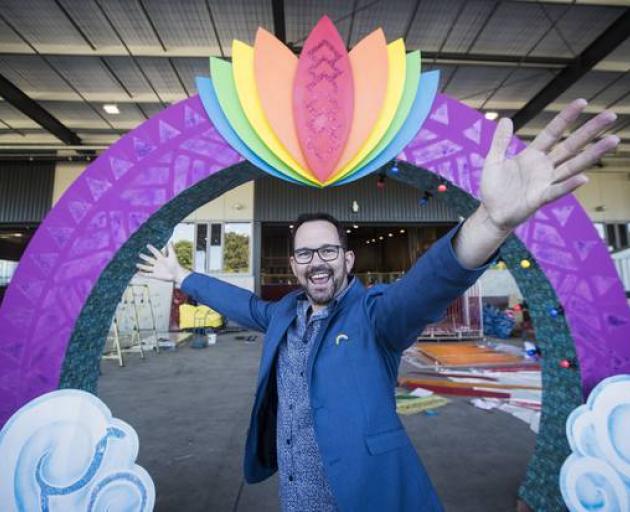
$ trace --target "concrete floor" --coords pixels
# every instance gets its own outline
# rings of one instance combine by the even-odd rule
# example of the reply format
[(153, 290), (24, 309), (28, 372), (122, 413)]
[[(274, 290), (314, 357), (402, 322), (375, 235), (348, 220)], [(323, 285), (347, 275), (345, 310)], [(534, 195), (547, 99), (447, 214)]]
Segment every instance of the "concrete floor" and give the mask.
[[(253, 343), (237, 339), (235, 334), (220, 335), (217, 344), (201, 350), (191, 349), (186, 343), (175, 352), (149, 353), (143, 362), (136, 353), (126, 357), (127, 366), (120, 369), (115, 361), (103, 361), (98, 394), (115, 415), (135, 427), (140, 439), (139, 464), (147, 470), (156, 484), (156, 512), (192, 512), (201, 511), (262, 512), (279, 510), (276, 477), (255, 485), (243, 484), (241, 468), (245, 437), (255, 390), (255, 381), (261, 348), (261, 336)], [(526, 424), (503, 412), (486, 412), (475, 408), (465, 399), (455, 399), (435, 416), (420, 414), (403, 417), (403, 422), (435, 485), (447, 512), (514, 512), (518, 487), (534, 447), (535, 435)]]

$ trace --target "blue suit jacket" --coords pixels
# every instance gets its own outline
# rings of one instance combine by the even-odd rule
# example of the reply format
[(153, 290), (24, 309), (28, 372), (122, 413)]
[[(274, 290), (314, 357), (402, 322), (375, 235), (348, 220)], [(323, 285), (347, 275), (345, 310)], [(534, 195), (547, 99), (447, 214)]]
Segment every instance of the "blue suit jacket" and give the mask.
[[(475, 282), (488, 265), (472, 270), (464, 268), (456, 258), (451, 241), (461, 223), (435, 243), (398, 282), (390, 285), (378, 285), (368, 289), (355, 279), (347, 293), (325, 321), (315, 341), (308, 360), (308, 379), (315, 432), (326, 474), (341, 511), (441, 511), (442, 507), (430, 481), (396, 412), (394, 390), (402, 351), (409, 347), (427, 324), (438, 321), (450, 303)], [(276, 422), (277, 400), (275, 366), (279, 346), (296, 315), (297, 292), (290, 293), (278, 302), (263, 301), (248, 291), (200, 274), (192, 274), (184, 280), (181, 290), (247, 328), (266, 332), (257, 382), (257, 389), (246, 444), (244, 467), (246, 481), (252, 483), (264, 480), (276, 472)]]

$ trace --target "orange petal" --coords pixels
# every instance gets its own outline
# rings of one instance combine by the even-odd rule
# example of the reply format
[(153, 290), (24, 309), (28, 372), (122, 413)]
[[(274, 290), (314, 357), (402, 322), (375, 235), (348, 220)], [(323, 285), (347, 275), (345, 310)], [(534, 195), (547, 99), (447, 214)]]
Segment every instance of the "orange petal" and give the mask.
[(295, 126), (293, 115), (292, 101), (293, 83), (298, 64), (298, 58), (293, 52), (272, 34), (264, 29), (258, 28), (254, 48), (254, 68), (256, 85), (264, 113), (272, 129), (281, 143), (290, 154), (304, 169), (308, 167), (302, 154)]
[(377, 29), (359, 42), (349, 53), (354, 82), (354, 111), (351, 131), (343, 153), (335, 170), (342, 169), (359, 151), (363, 146), (374, 128), (383, 106), (387, 89), (388, 71), (388, 55), (386, 39), (382, 29)]

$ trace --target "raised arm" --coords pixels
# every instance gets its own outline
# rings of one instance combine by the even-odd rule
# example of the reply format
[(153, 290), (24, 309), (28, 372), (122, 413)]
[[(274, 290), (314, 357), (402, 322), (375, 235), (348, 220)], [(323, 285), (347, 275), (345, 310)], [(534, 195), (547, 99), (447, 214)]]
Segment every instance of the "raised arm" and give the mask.
[(147, 245), (151, 255), (139, 254), (144, 263), (138, 263), (137, 267), (144, 276), (165, 281), (172, 282), (197, 301), (208, 306), (245, 327), (262, 332), (266, 331), (276, 303), (261, 300), (254, 294), (246, 290), (209, 276), (188, 271), (177, 262), (174, 248), (171, 244), (163, 253), (151, 245)]
[(469, 288), (487, 268), (497, 253), (491, 256), (483, 265), (471, 269), (463, 266), (454, 252), (453, 239), (462, 231), (464, 225), (460, 223), (435, 243), (412, 267), (403, 278), (393, 284), (373, 287), (368, 294), (366, 305), (370, 319), (376, 330), (379, 340), (383, 341), (390, 350), (403, 351), (411, 345), (427, 324), (438, 321), (443, 315), (448, 305)]
[(505, 155), (513, 136), (512, 121), (506, 118), (501, 119), (494, 134), (491, 147), (485, 161), (481, 181), (481, 205), (466, 221), (437, 242), (412, 268), (400, 282), (368, 295), (368, 313), (380, 336), (393, 350), (403, 350), (411, 344), (427, 324), (439, 320), (450, 303), (477, 280), (504, 241), (518, 225), (525, 221), (543, 206), (573, 191), (589, 180), (583, 173), (620, 142), (618, 137), (609, 135), (594, 143), (595, 137), (613, 124), (616, 119), (615, 113), (604, 111), (597, 115), (565, 139), (559, 142), (572, 123), (576, 121), (588, 103), (581, 98), (572, 102), (553, 119), (526, 149), (511, 159)]
[(620, 140), (616, 135), (607, 135), (597, 142), (593, 142), (600, 132), (612, 126), (617, 116), (608, 110), (599, 113), (577, 130), (560, 142), (570, 125), (576, 121), (587, 105), (586, 100), (579, 99), (570, 103), (547, 125), (527, 148), (511, 159), (505, 155), (513, 136), (512, 120), (505, 118), (500, 120), (493, 137), (492, 144), (484, 163), (480, 186), (481, 206), (468, 220), (454, 241), (455, 253), (462, 264), (468, 267), (475, 267), (485, 261), (501, 244), (518, 225), (524, 222), (543, 206), (572, 192), (589, 181), (584, 172), (599, 160), (605, 153), (615, 149)]

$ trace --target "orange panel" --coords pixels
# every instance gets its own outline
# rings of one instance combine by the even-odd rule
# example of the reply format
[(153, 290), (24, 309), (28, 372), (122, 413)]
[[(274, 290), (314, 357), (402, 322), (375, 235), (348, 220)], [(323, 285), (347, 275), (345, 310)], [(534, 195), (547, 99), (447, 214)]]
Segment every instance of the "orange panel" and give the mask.
[(388, 73), (388, 55), (386, 39), (382, 29), (377, 29), (359, 42), (351, 51), (349, 55), (352, 68), (354, 83), (354, 107), (352, 127), (344, 150), (337, 166), (336, 170), (342, 169), (359, 151), (363, 146), (372, 132), (382, 110), (387, 89)]
[(272, 34), (264, 29), (258, 28), (254, 48), (254, 70), (258, 92), (264, 113), (272, 129), (281, 143), (290, 154), (303, 168), (308, 168), (302, 153), (295, 128), (292, 105), (293, 83), (298, 63), (298, 59), (293, 52)]

